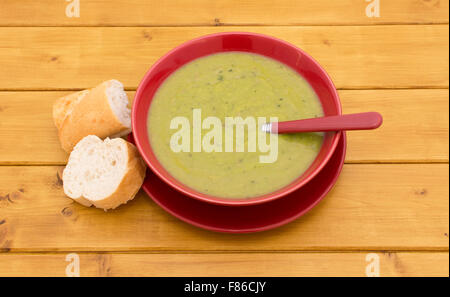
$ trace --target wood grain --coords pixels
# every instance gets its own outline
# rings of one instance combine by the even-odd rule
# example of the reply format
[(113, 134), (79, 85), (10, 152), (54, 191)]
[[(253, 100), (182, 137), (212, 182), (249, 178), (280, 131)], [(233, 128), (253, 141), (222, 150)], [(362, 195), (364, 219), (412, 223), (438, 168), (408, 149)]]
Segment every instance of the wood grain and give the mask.
[[(62, 0), (0, 0), (0, 276), (65, 276), (67, 253), (78, 252), (81, 258), (81, 276), (365, 276), (367, 253), (376, 252), (381, 258), (381, 276), (449, 276), (449, 170), (449, 27), (449, 0), (409, 0), (381, 1), (381, 18), (368, 18), (365, 11), (368, 2), (361, 0), (277, 0), (109, 0), (81, 1), (81, 18), (68, 18), (64, 12), (69, 2)], [(263, 33), (283, 39), (307, 51), (328, 71), (339, 89), (344, 112), (380, 111), (386, 120), (380, 130), (349, 133), (346, 164), (337, 184), (324, 201), (301, 219), (275, 230), (256, 234), (239, 235), (214, 233), (193, 227), (167, 214), (141, 191), (133, 202), (108, 213), (79, 205), (63, 195), (61, 180), (56, 175), (68, 157), (60, 148), (51, 117), (51, 105), (55, 99), (72, 91), (91, 87), (106, 79), (115, 78), (124, 82), (130, 97), (148, 68), (166, 52), (183, 42), (202, 35), (225, 31), (246, 31)]]
[[(381, 112), (384, 117), (384, 125), (376, 131), (352, 132), (348, 133), (349, 141), (347, 159), (347, 163), (390, 162), (448, 162), (449, 158), (449, 120), (448, 115), (449, 103), (448, 90), (342, 90), (340, 95), (345, 113), (352, 113), (375, 110)], [(52, 119), (51, 111), (53, 101), (69, 92), (0, 92), (0, 160), (0, 164), (65, 164), (68, 155), (61, 149)], [(134, 97), (134, 92), (128, 92), (130, 99)]]
[(17, 252), (28, 251), (215, 251), (324, 250), (429, 250), (448, 251), (449, 215), (448, 164), (417, 164), (353, 165), (346, 165), (336, 187), (319, 206), (302, 218), (281, 228), (257, 234), (240, 235), (215, 233), (199, 229), (182, 222), (165, 212), (155, 204), (142, 192), (132, 201), (116, 210), (106, 213), (102, 210), (83, 207), (64, 196), (60, 181), (57, 177), (58, 167), (46, 166), (0, 166), (0, 250)]
[(232, 30), (224, 27), (134, 28), (125, 27), (107, 28), (66, 27), (62, 28), (46, 27), (21, 28), (11, 27), (0, 28), (0, 66), (0, 90), (47, 90), (87, 88), (99, 82), (113, 77), (122, 81), (128, 89), (134, 89), (151, 65), (162, 55), (179, 44), (192, 38), (215, 32), (228, 31), (244, 31), (257, 32), (275, 36), (301, 47), (318, 60), (330, 74), (338, 88), (352, 89), (405, 88), (448, 88), (449, 51), (448, 32), (448, 25), (427, 25), (401, 26), (326, 26), (304, 27), (233, 27)]
[[(236, 277), (295, 276), (342, 276), (365, 277), (367, 264), (366, 257), (369, 253), (282, 253), (192, 254), (90, 254), (79, 254), (80, 264), (80, 276), (108, 276), (112, 277), (123, 276), (178, 276), (193, 277), (198, 276), (207, 277), (230, 276)], [(444, 252), (428, 253), (395, 253), (381, 252), (377, 254), (380, 260), (380, 277), (403, 277), (434, 276), (449, 277), (449, 254)], [(0, 254), (0, 276), (66, 276), (66, 254)]]
[(412, 23), (416, 24), (431, 23), (448, 23), (448, 16), (449, 4), (447, 0), (408, 0), (382, 1), (379, 18), (370, 18), (366, 16), (367, 2), (358, 0), (342, 0), (338, 1), (320, 0), (311, 1), (305, 0), (280, 0), (276, 1), (266, 0), (218, 0), (214, 1), (200, 0), (189, 1), (181, 0), (127, 0), (111, 0), (80, 1), (80, 18), (70, 18), (65, 15), (66, 7), (69, 3), (65, 1), (43, 0), (37, 1), (29, 0), (13, 1), (2, 0), (0, 5), (0, 25), (17, 26), (45, 25), (84, 26), (117, 26), (121, 25), (144, 26), (221, 25), (250, 25), (254, 24), (265, 25), (334, 24), (338, 25), (359, 24), (381, 24), (392, 23), (397, 24)]
[(449, 104), (449, 90), (389, 90), (367, 91), (340, 91), (344, 113), (353, 113), (365, 111), (379, 111), (383, 116), (384, 120), (383, 124), (379, 129), (372, 131), (355, 131), (347, 133), (349, 142), (347, 156), (347, 162), (449, 162), (449, 143), (448, 132), (449, 122), (448, 110)]

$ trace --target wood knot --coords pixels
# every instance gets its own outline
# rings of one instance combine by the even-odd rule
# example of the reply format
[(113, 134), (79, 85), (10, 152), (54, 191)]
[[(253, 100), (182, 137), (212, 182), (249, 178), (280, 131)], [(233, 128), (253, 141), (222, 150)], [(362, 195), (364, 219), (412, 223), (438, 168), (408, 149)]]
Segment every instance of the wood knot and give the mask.
[(148, 41), (151, 41), (152, 40), (152, 36), (145, 30), (143, 30), (142, 33), (142, 35), (144, 38), (145, 39)]
[(214, 21), (214, 25), (217, 26), (222, 26), (223, 24), (220, 20), (219, 18), (215, 18)]
[(0, 229), (0, 252), (9, 252), (12, 242), (10, 239), (6, 239), (8, 238), (8, 229), (4, 228)]
[(13, 202), (10, 200), (10, 196), (9, 193), (5, 195), (0, 195), (0, 201), (8, 201)]
[(428, 194), (428, 190), (426, 189), (422, 189), (420, 190), (416, 190), (415, 193), (416, 195), (425, 196)]
[(70, 207), (66, 207), (61, 210), (61, 214), (66, 217), (69, 217), (73, 215), (73, 211)]
[(63, 186), (62, 173), (62, 169), (58, 169), (56, 173), (56, 179), (53, 183), (53, 185), (55, 188), (59, 188)]
[(99, 270), (99, 275), (104, 276), (110, 276), (111, 274), (111, 255), (101, 254), (97, 258)]
[(432, 6), (438, 8), (440, 7), (440, 2), (442, 1), (438, 0), (421, 0), (428, 6)]
[(15, 191), (11, 193), (7, 193), (6, 195), (0, 195), (0, 202), (4, 202), (8, 204), (13, 204), (16, 199), (17, 201), (20, 197), (21, 193)]

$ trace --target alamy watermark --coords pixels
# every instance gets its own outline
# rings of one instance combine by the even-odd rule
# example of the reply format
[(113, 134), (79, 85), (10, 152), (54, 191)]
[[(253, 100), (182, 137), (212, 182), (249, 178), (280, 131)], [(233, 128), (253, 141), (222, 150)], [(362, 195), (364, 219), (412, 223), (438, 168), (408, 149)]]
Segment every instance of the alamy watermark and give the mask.
[(72, 18), (74, 17), (79, 18), (80, 16), (80, 0), (65, 0), (66, 2), (70, 2), (70, 3), (66, 5), (65, 13), (67, 17)]
[(366, 276), (369, 277), (380, 277), (380, 258), (378, 254), (374, 253), (369, 253), (371, 254), (367, 254), (365, 259), (368, 264), (367, 263), (366, 270)]
[(66, 268), (65, 272), (67, 277), (80, 277), (80, 259), (79, 255), (75, 253), (73, 253), (66, 255), (66, 256), (65, 261), (70, 263), (66, 266)]
[[(67, 17), (72, 18), (79, 18), (80, 16), (80, 0), (66, 0), (64, 1), (69, 2), (66, 6), (65, 12)], [(370, 3), (366, 6), (366, 8), (365, 12), (367, 17), (372, 18), (374, 17), (379, 18), (380, 16), (380, 1), (382, 0), (365, 0), (365, 1)]]
[[(272, 163), (276, 161), (278, 156), (278, 138), (276, 134), (264, 132), (261, 127), (266, 123), (266, 117), (246, 117), (245, 119), (241, 117), (225, 117), (224, 124), (221, 119), (214, 117), (208, 117), (202, 120), (201, 109), (193, 109), (192, 124), (187, 117), (176, 117), (171, 120), (170, 125), (170, 130), (178, 130), (170, 137), (170, 147), (172, 151), (177, 153), (198, 152), (205, 152), (209, 153), (214, 152), (220, 153), (241, 152), (254, 152), (267, 153), (259, 156), (259, 163)], [(270, 123), (278, 123), (278, 117), (270, 117)], [(203, 130), (210, 130), (203, 136)], [(247, 142), (245, 136), (247, 130)], [(266, 142), (269, 137), (269, 143)]]
[(367, 5), (366, 10), (366, 16), (370, 18), (377, 17), (375, 18), (379, 18), (380, 16), (380, 1), (382, 0), (364, 0), (367, 2), (371, 2)]

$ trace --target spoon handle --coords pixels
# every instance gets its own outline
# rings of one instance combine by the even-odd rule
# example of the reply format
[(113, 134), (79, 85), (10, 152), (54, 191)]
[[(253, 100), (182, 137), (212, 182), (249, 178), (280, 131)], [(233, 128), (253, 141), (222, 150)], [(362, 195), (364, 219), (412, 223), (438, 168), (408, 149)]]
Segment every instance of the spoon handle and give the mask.
[(355, 130), (365, 130), (376, 129), (382, 124), (383, 120), (381, 114), (374, 112), (366, 112), (364, 113), (349, 114), (345, 115), (329, 116), (309, 119), (272, 123), (271, 132), (280, 134), (287, 133), (310, 132), (323, 132), (332, 131)]

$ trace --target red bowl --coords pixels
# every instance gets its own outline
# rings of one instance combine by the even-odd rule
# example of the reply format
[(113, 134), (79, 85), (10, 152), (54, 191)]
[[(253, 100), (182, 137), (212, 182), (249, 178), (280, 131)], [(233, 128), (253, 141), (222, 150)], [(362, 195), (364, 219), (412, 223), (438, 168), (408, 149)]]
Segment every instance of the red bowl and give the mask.
[(315, 60), (302, 50), (284, 41), (268, 36), (254, 33), (240, 32), (227, 32), (204, 36), (187, 42), (173, 49), (157, 61), (145, 75), (137, 90), (132, 109), (132, 127), (137, 147), (145, 161), (155, 174), (171, 186), (186, 195), (199, 200), (215, 204), (233, 206), (254, 205), (270, 201), (284, 196), (298, 189), (306, 184), (318, 174), (327, 163), (333, 154), (341, 137), (342, 132), (334, 132), (326, 133), (322, 147), (313, 163), (301, 176), (288, 185), (274, 192), (256, 197), (237, 200), (231, 200), (216, 197), (199, 192), (186, 186), (174, 178), (162, 165), (155, 156), (148, 137), (147, 126), (148, 113), (154, 94), (167, 77), (183, 65), (197, 58), (220, 52), (237, 51), (254, 53), (269, 57), (290, 66), (306, 79), (316, 92), (321, 102), (324, 113), (327, 116), (342, 114), (341, 106), (338, 94), (332, 80), (321, 66)]

